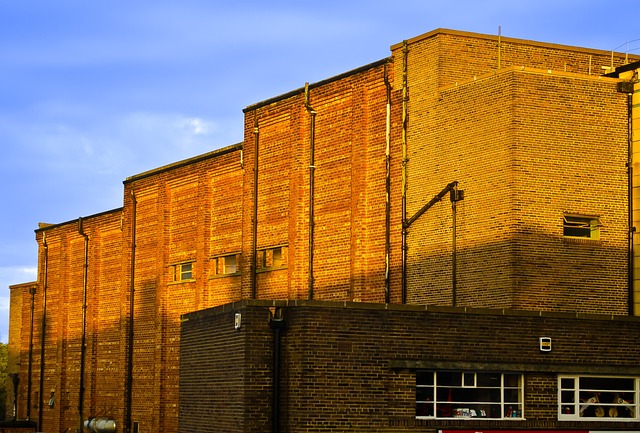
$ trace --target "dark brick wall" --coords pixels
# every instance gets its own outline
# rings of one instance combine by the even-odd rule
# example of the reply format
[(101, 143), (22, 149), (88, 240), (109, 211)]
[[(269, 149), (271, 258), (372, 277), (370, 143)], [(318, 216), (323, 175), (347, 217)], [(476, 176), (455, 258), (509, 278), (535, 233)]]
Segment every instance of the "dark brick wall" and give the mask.
[[(287, 325), (281, 336), (281, 432), (357, 431), (432, 431), (443, 428), (488, 429), (492, 428), (614, 430), (639, 429), (640, 423), (616, 422), (557, 422), (557, 374), (639, 374), (637, 362), (640, 350), (635, 342), (640, 336), (639, 319), (553, 313), (533, 314), (515, 311), (433, 307), (389, 306), (368, 304), (297, 301), (283, 302), (247, 301), (185, 315), (182, 324), (180, 406), (180, 432), (191, 433), (221, 431), (246, 432), (269, 431), (271, 424), (274, 332), (269, 326), (270, 308), (278, 307)], [(525, 375), (525, 420), (510, 421), (457, 420), (415, 421), (415, 371), (419, 368), (452, 368), (456, 369), (518, 371)], [(552, 337), (552, 353), (539, 352), (540, 336)], [(243, 379), (246, 407), (238, 404), (238, 383)], [(239, 331), (233, 328), (233, 312), (242, 313), (243, 325)], [(237, 420), (234, 426), (229, 425), (229, 419)]]

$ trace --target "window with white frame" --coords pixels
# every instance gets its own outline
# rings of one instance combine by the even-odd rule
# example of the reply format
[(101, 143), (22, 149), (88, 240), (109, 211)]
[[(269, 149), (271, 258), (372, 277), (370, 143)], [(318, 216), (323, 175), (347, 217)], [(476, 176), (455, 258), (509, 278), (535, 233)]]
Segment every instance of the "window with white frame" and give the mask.
[(488, 419), (523, 418), (523, 375), (518, 373), (458, 371), (434, 371), (418, 370), (416, 374), (416, 418), (422, 419), (437, 418), (484, 418)]
[(569, 238), (578, 238), (598, 240), (600, 237), (600, 228), (601, 224), (599, 218), (595, 216), (589, 216), (565, 214), (563, 218), (563, 236)]
[(194, 279), (193, 272), (193, 262), (184, 262), (170, 265), (171, 274), (172, 282), (176, 282), (189, 281)]
[(627, 376), (575, 376), (563, 375), (558, 378), (559, 382), (558, 391), (558, 420), (591, 420), (626, 421), (638, 419), (638, 394), (640, 378)]
[(240, 254), (229, 254), (222, 256), (214, 257), (211, 262), (213, 267), (213, 275), (217, 276), (230, 275), (240, 275)]

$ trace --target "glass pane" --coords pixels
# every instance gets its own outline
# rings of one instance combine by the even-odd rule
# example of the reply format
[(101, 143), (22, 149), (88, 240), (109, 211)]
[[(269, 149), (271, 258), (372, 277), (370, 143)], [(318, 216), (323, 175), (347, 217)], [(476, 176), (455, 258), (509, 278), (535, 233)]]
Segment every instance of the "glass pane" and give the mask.
[(432, 371), (417, 371), (416, 374), (416, 383), (419, 385), (433, 385), (434, 381), (433, 382), (434, 374)]
[(191, 263), (181, 264), (181, 278), (184, 280), (193, 278), (192, 277), (192, 265)]
[(422, 402), (433, 401), (433, 388), (431, 387), (418, 387), (416, 390), (416, 400)]
[(498, 373), (477, 373), (477, 386), (482, 387), (495, 387), (499, 388), (501, 385), (501, 375)]
[(437, 382), (438, 386), (462, 386), (462, 373), (458, 372), (437, 372)]
[(561, 381), (561, 388), (564, 389), (573, 389), (575, 388), (574, 383), (575, 382), (573, 378), (562, 378)]
[[(521, 381), (522, 375), (520, 374), (504, 374), (504, 386), (507, 387), (515, 387), (520, 388), (521, 386)], [(499, 376), (498, 379), (499, 381)]]
[(575, 393), (572, 389), (572, 391), (561, 391), (561, 403), (574, 403), (574, 399)]
[(416, 416), (419, 417), (433, 417), (434, 415), (434, 407), (433, 403), (420, 403), (416, 404)]
[(520, 405), (509, 405), (505, 407), (505, 411), (504, 416), (506, 418), (518, 418), (522, 416), (521, 408)]
[(505, 389), (504, 392), (504, 401), (508, 403), (519, 403), (520, 401), (520, 391), (517, 389)]
[(282, 253), (282, 249), (279, 247), (273, 249), (273, 267), (281, 267), (283, 266)]
[(612, 390), (625, 391), (634, 391), (635, 387), (635, 380), (632, 378), (618, 378), (596, 377), (580, 377), (580, 388), (582, 389), (598, 391)]
[(236, 257), (237, 256), (233, 255), (232, 256), (228, 256), (224, 257), (224, 273), (227, 274), (235, 273), (236, 271)]
[(473, 373), (463, 373), (463, 382), (464, 386), (469, 387), (475, 386), (475, 374)]

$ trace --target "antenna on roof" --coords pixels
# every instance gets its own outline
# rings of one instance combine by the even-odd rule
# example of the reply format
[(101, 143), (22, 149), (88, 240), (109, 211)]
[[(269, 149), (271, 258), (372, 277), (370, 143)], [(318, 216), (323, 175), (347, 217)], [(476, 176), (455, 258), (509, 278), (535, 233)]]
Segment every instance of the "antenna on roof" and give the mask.
[(499, 70), (501, 67), (501, 26), (498, 26), (498, 65), (497, 69)]
[(635, 39), (626, 42), (620, 45), (612, 50), (612, 69), (613, 67), (613, 52), (617, 50), (624, 46), (625, 46), (625, 64), (629, 64), (629, 52), (632, 51), (640, 50), (640, 45), (636, 48), (629, 49), (629, 44), (632, 43), (640, 41), (640, 39)]

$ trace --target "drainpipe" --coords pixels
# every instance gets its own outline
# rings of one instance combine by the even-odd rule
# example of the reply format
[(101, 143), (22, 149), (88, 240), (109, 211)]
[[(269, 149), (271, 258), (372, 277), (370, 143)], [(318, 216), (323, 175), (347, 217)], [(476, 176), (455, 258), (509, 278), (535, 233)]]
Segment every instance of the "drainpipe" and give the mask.
[(254, 165), (253, 194), (253, 204), (252, 227), (252, 252), (251, 285), (251, 299), (255, 299), (257, 294), (257, 251), (258, 203), (258, 171), (259, 167), (258, 163), (259, 147), (259, 134), (258, 113), (255, 111), (254, 118), (254, 140), (255, 144)]
[(628, 194), (629, 232), (629, 241), (628, 277), (629, 281), (628, 300), (628, 312), (631, 316), (635, 314), (635, 293), (634, 282), (635, 278), (634, 265), (634, 236), (636, 229), (634, 225), (633, 216), (633, 156), (633, 92), (629, 92), (627, 96), (628, 126), (628, 174), (629, 190)]
[(47, 300), (48, 278), (48, 246), (46, 240), (46, 231), (43, 235), (43, 239), (42, 242), (44, 250), (43, 291), (43, 305), (41, 331), (40, 369), (39, 388), (38, 417), (38, 430), (42, 430), (43, 417), (44, 381), (45, 355), (46, 326), (47, 314)]
[(408, 80), (407, 74), (408, 66), (408, 44), (406, 40), (403, 43), (403, 65), (402, 88), (402, 227), (402, 262), (401, 303), (406, 305), (407, 291), (407, 237), (408, 233), (407, 216), (407, 128)]
[(634, 78), (629, 81), (619, 82), (617, 88), (618, 92), (627, 94), (627, 114), (628, 118), (627, 122), (628, 130), (627, 136), (628, 144), (627, 167), (628, 177), (628, 272), (628, 315), (635, 315), (635, 296), (634, 291), (635, 287), (634, 262), (634, 236), (636, 229), (634, 225), (633, 212), (634, 212), (633, 203), (633, 108)]
[(282, 310), (277, 308), (273, 314), (270, 311), (269, 326), (274, 332), (273, 351), (273, 375), (272, 428), (272, 433), (279, 433), (280, 415), (280, 384), (281, 362), (281, 332), (285, 329), (286, 324), (282, 315)]
[(452, 204), (452, 306), (457, 306), (457, 251), (456, 242), (457, 212), (457, 202), (464, 198), (464, 191), (457, 189), (458, 182), (454, 182), (453, 188), (450, 191), (450, 200)]
[(314, 205), (314, 191), (315, 159), (314, 155), (315, 139), (315, 121), (317, 113), (310, 104), (309, 84), (305, 82), (305, 107), (310, 115), (310, 139), (309, 174), (309, 252), (308, 275), (308, 299), (312, 300), (314, 296), (314, 275), (313, 271), (314, 259), (314, 230), (315, 226)]
[(135, 274), (136, 244), (136, 235), (137, 203), (134, 190), (131, 191), (132, 207), (131, 249), (130, 276), (130, 301), (129, 310), (130, 316), (128, 334), (128, 349), (127, 372), (127, 376), (125, 384), (126, 390), (126, 407), (124, 431), (127, 433), (131, 432), (132, 416), (132, 398), (133, 376), (134, 337), (134, 328)]
[(84, 383), (86, 348), (86, 332), (87, 318), (86, 314), (87, 306), (87, 293), (88, 271), (88, 258), (89, 236), (84, 232), (83, 219), (79, 217), (78, 222), (78, 232), (84, 239), (84, 252), (83, 275), (83, 293), (82, 316), (81, 352), (80, 367), (79, 395), (78, 400), (78, 412), (79, 420), (77, 433), (82, 433), (83, 427), (83, 404), (85, 388)]
[(27, 383), (27, 398), (26, 419), (30, 420), (31, 403), (32, 381), (33, 355), (33, 347), (34, 325), (35, 299), (36, 287), (30, 287), (31, 303), (30, 331), (29, 340), (28, 366)]
[(391, 86), (388, 78), (387, 63), (385, 63), (384, 70), (384, 81), (386, 89), (386, 129), (385, 133), (386, 141), (385, 155), (386, 171), (385, 181), (386, 189), (385, 218), (385, 303), (390, 303), (390, 255), (391, 245), (390, 241), (391, 209), (390, 201), (391, 189), (390, 151), (390, 121), (391, 91)]

